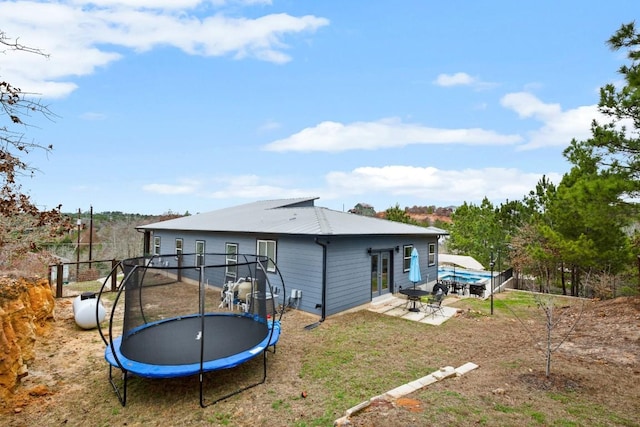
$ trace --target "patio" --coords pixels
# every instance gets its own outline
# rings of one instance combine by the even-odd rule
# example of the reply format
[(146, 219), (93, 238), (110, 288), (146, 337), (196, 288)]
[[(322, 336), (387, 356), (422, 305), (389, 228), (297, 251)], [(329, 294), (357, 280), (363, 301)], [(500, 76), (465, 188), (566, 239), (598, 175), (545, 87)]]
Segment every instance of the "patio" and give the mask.
[(432, 325), (440, 325), (455, 315), (459, 311), (455, 308), (447, 306), (447, 297), (443, 302), (440, 310), (434, 313), (427, 309), (416, 312), (409, 311), (407, 308), (407, 299), (402, 297), (398, 297), (394, 295), (390, 295), (371, 302), (368, 310), (374, 312), (391, 316), (398, 317), (409, 320)]

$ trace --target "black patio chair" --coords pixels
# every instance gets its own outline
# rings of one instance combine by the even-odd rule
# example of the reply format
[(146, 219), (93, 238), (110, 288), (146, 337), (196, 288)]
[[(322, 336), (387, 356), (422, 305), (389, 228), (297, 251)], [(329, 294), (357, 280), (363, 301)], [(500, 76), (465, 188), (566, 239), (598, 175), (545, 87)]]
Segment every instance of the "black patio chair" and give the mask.
[(445, 297), (445, 293), (440, 289), (438, 289), (435, 294), (431, 295), (429, 299), (426, 306), (427, 310), (429, 310), (432, 317), (435, 317), (436, 313), (440, 313), (444, 317), (444, 313), (442, 309), (442, 303)]
[(445, 282), (437, 282), (433, 287), (432, 291), (433, 295), (437, 294), (440, 289), (446, 296), (449, 292), (449, 284)]
[(477, 284), (469, 284), (469, 295), (474, 295), (478, 297), (484, 297), (484, 294), (486, 289), (485, 284), (479, 284), (475, 283)]

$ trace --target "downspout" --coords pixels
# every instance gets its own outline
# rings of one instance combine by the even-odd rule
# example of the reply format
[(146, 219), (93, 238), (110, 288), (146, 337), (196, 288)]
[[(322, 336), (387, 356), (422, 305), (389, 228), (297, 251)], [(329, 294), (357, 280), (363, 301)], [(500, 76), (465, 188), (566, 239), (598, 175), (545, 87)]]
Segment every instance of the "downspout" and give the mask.
[(319, 245), (323, 248), (323, 254), (322, 258), (323, 262), (322, 271), (322, 283), (321, 306), (321, 317), (318, 324), (322, 322), (326, 319), (326, 308), (327, 286), (327, 247), (328, 243), (321, 243), (318, 238), (315, 238), (315, 243)]

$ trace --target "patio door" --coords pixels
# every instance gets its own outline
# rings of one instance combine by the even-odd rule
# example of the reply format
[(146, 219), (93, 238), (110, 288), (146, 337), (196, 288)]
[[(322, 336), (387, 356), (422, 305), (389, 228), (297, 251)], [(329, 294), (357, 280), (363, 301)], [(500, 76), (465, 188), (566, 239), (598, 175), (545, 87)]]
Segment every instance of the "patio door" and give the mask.
[(371, 294), (372, 298), (389, 293), (391, 286), (391, 251), (374, 251), (371, 255)]

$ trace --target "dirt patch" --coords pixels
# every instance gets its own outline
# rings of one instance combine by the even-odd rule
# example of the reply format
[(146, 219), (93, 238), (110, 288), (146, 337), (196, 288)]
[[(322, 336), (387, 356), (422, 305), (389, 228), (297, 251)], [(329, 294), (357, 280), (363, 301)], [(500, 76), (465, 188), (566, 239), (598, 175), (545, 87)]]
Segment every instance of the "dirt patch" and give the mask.
[[(4, 404), (0, 424), (10, 426), (51, 425), (164, 425), (303, 426), (329, 425), (354, 405), (346, 400), (358, 391), (351, 381), (343, 384), (342, 390), (330, 391), (321, 380), (310, 378), (306, 367), (316, 357), (332, 351), (348, 353), (354, 344), (366, 350), (354, 353), (351, 361), (346, 358), (342, 369), (365, 373), (383, 369), (405, 373), (406, 369), (416, 369), (415, 379), (443, 366), (460, 366), (467, 362), (477, 363), (479, 368), (461, 377), (446, 379), (396, 401), (377, 401), (351, 419), (353, 426), (458, 425), (508, 425), (564, 423), (622, 425), (640, 425), (640, 298), (621, 298), (613, 301), (589, 302), (582, 314), (574, 307), (566, 308), (566, 318), (582, 316), (577, 328), (554, 356), (552, 377), (544, 377), (544, 357), (533, 348), (531, 339), (508, 312), (489, 316), (484, 310), (460, 305), (460, 315), (436, 327), (364, 311), (331, 317), (313, 330), (304, 329), (319, 318), (295, 310), (285, 313), (282, 325), (283, 333), (275, 354), (268, 354), (269, 369), (266, 383), (206, 409), (198, 407), (196, 378), (131, 381), (127, 407), (121, 407), (108, 384), (103, 342), (96, 330), (82, 331), (74, 324), (71, 299), (56, 300), (55, 325), (36, 346), (36, 358), (14, 399)], [(206, 392), (260, 370), (261, 360), (256, 359), (243, 367), (207, 377)], [(348, 343), (331, 341), (331, 328), (363, 328), (372, 327), (377, 346), (367, 341)], [(399, 381), (384, 371), (389, 380), (367, 396), (357, 397), (356, 403), (401, 385)], [(593, 419), (572, 412), (571, 402), (604, 413)]]
[(401, 397), (396, 400), (395, 404), (399, 407), (404, 408), (408, 411), (414, 413), (418, 413), (423, 411), (422, 402), (416, 399)]
[(562, 392), (568, 392), (580, 390), (580, 382), (579, 378), (566, 377), (566, 375), (551, 373), (548, 377), (545, 372), (540, 371), (538, 372), (532, 372), (523, 374), (518, 377), (518, 381), (535, 390), (540, 390)]
[(561, 308), (558, 317), (561, 321), (557, 328), (568, 327), (577, 320), (576, 327), (552, 356), (552, 370), (548, 377), (545, 372), (544, 353), (534, 349), (532, 338), (514, 317), (487, 316), (481, 311), (470, 308), (459, 311), (457, 321), (465, 325), (455, 329), (449, 337), (434, 337), (433, 344), (449, 339), (457, 354), (472, 362), (479, 364), (480, 368), (460, 377), (444, 380), (394, 402), (381, 400), (373, 403), (350, 419), (351, 427), (386, 427), (418, 425), (519, 425), (530, 421), (499, 413), (494, 417), (473, 414), (473, 410), (453, 409), (462, 413), (456, 417), (444, 413), (443, 409), (455, 404), (474, 406), (488, 405), (488, 413), (495, 413), (495, 408), (508, 413), (510, 409), (525, 406), (538, 407), (545, 417), (563, 419), (562, 409), (548, 404), (548, 397), (564, 402), (578, 396), (589, 396), (595, 409), (603, 404), (619, 408), (620, 412), (631, 415), (626, 419), (607, 418), (607, 425), (640, 425), (640, 405), (627, 397), (640, 398), (640, 313), (640, 297), (601, 301), (589, 301), (585, 304)]
[(600, 364), (612, 364), (637, 369), (640, 359), (639, 347), (640, 339), (640, 298), (618, 298), (613, 300), (589, 302), (582, 313), (577, 307), (567, 308), (566, 322), (582, 316), (569, 340), (562, 345), (561, 352), (566, 356), (587, 361), (594, 361)]

